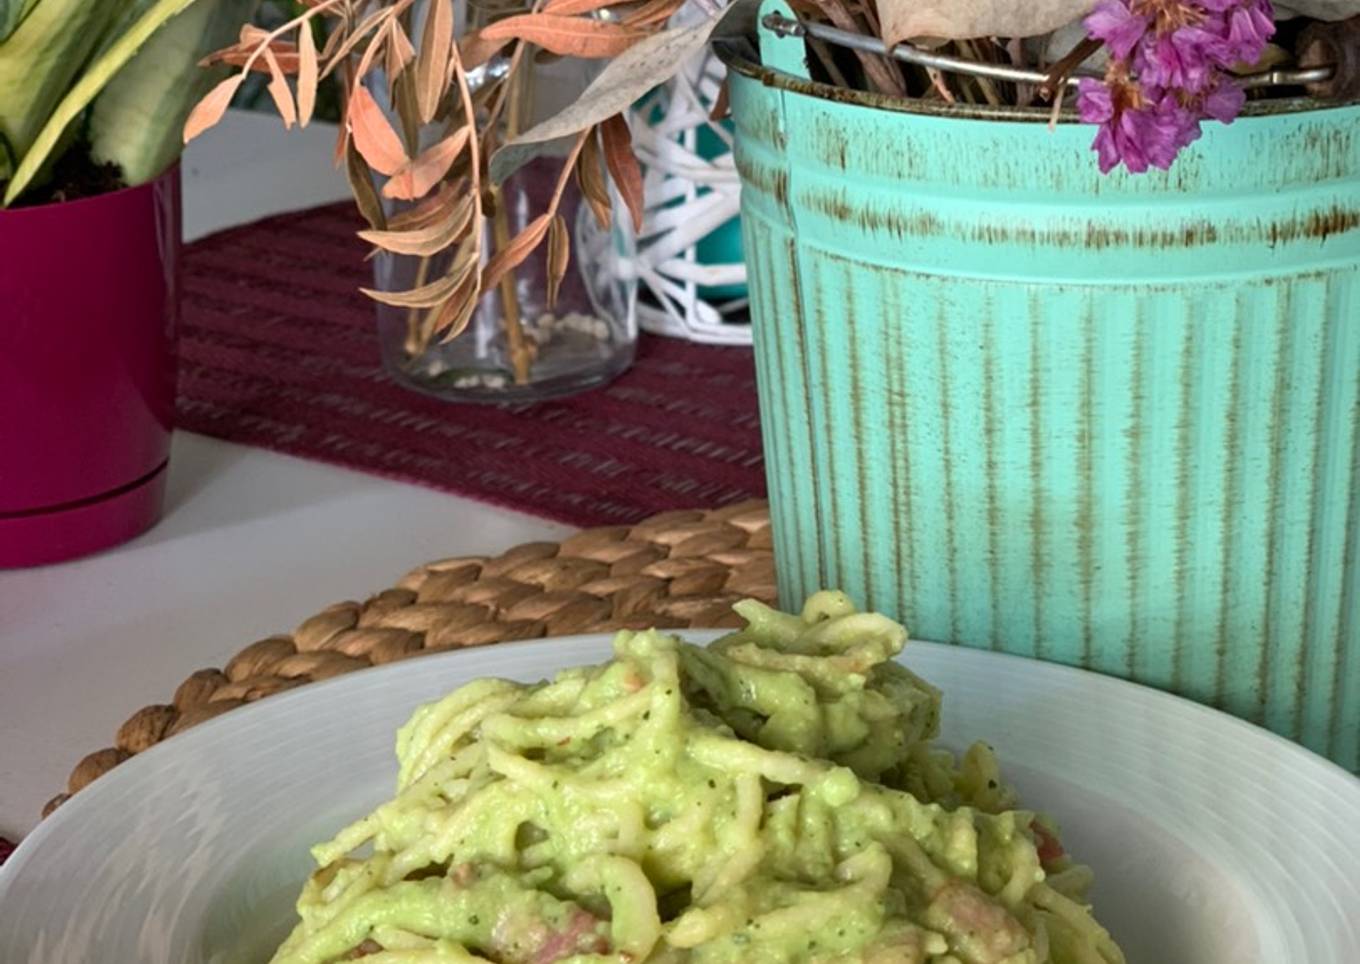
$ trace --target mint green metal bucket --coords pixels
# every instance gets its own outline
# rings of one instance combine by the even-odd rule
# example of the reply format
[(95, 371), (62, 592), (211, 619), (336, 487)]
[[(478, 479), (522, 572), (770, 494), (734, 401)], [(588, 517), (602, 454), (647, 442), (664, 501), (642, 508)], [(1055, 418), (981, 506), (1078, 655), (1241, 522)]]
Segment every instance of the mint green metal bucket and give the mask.
[(764, 38), (765, 64), (748, 41), (724, 41), (719, 47), (730, 68), (762, 418), (781, 600), (791, 605), (821, 586), (841, 586), (860, 602), (903, 618), (915, 636), (1057, 660), (1163, 687), (1264, 724), (1355, 770), (1360, 765), (1360, 106), (1312, 110), (1299, 103), (1215, 127), (1166, 174), (1100, 176), (1089, 148), (1092, 128), (1065, 122), (1051, 132), (1036, 113), (980, 116), (949, 109), (927, 112), (799, 79), (799, 41)]

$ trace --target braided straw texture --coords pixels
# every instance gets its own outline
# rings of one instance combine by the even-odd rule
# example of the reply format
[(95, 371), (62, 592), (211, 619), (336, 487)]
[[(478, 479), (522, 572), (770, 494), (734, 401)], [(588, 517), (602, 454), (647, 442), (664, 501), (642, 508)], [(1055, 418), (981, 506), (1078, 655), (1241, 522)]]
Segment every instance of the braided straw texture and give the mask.
[(268, 637), (243, 648), (220, 669), (198, 669), (179, 686), (171, 702), (138, 709), (117, 731), (113, 746), (89, 754), (73, 768), (66, 790), (44, 806), (43, 817), (99, 777), (131, 757), (206, 720), (259, 699), (315, 681), (405, 658), (506, 641), (633, 628), (714, 628), (740, 625), (730, 605), (746, 596), (773, 602), (775, 591), (768, 511), (765, 502), (746, 502), (718, 510), (669, 512), (636, 525), (587, 529), (561, 543), (540, 542), (520, 545), (496, 557), (449, 558), (425, 564), (363, 602), (341, 601), (304, 620), (292, 633)]

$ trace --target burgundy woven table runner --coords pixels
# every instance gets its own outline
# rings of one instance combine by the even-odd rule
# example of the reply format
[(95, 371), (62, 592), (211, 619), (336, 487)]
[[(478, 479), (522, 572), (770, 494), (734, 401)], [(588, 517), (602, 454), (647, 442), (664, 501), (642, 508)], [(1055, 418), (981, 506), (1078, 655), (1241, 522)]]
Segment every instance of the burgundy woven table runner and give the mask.
[(751, 350), (704, 346), (644, 335), (633, 368), (608, 386), (572, 398), (536, 404), (493, 407), (445, 403), (402, 388), (386, 377), (379, 359), (372, 304), (356, 288), (372, 282), (366, 245), (354, 236), (360, 222), (348, 202), (277, 217), (211, 236), (186, 247), (178, 409), (180, 428), (414, 482), (576, 525), (627, 523), (673, 508), (713, 507), (765, 494)]

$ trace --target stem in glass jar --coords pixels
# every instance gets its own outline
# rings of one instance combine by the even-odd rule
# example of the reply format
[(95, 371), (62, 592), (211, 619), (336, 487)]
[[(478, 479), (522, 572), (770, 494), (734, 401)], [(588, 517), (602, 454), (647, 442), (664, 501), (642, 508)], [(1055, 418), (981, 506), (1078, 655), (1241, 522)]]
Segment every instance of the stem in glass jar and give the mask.
[[(515, 383), (522, 385), (528, 382), (530, 360), (522, 328), (518, 298), (515, 286), (515, 269), (506, 272), (500, 283), (500, 292), (502, 308), (502, 320), (505, 328)], [(496, 211), (493, 217), (493, 235), (497, 250), (503, 250), (510, 240), (510, 235), (505, 201), (499, 188), (496, 188)]]
[[(437, 309), (422, 309), (413, 307), (408, 309), (407, 320), (407, 326), (406, 353), (413, 358), (423, 349), (422, 330), (425, 322)], [(428, 279), (430, 256), (422, 256), (418, 263), (415, 281), (412, 287), (422, 287)]]
[[(500, 284), (503, 319), (515, 382), (520, 385), (528, 384), (530, 359), (521, 322), (520, 308), (515, 283), (516, 271), (512, 269), (506, 273)], [(506, 142), (513, 140), (519, 131), (525, 86), (522, 80), (522, 69), (533, 69), (530, 59), (527, 66), (513, 72), (506, 80), (509, 85), (506, 125)], [(497, 189), (497, 202), (493, 222), (493, 233), (497, 250), (503, 250), (510, 240), (507, 205), (501, 189)]]

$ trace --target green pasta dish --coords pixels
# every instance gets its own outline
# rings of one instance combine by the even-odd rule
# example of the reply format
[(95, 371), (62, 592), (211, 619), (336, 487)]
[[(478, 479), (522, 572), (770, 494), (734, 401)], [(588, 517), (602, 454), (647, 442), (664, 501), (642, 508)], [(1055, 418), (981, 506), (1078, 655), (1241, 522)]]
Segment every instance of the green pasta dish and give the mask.
[(896, 661), (907, 631), (882, 615), (859, 613), (841, 593), (822, 592), (795, 616), (746, 600), (735, 607), (748, 625), (705, 649), (656, 630), (618, 633), (612, 660), (533, 685), (482, 679), (418, 709), (397, 736), (398, 795), (312, 851), (318, 865), (296, 904), (301, 921), (275, 955), (274, 964), (319, 964), (363, 958), (366, 964), (491, 961), (500, 964), (684, 964), (854, 962), (873, 964), (1112, 964), (1124, 958), (1084, 901), (1091, 873), (1065, 856), (1051, 823), (1017, 806), (989, 747), (978, 743), (958, 758), (935, 746), (941, 693)]

